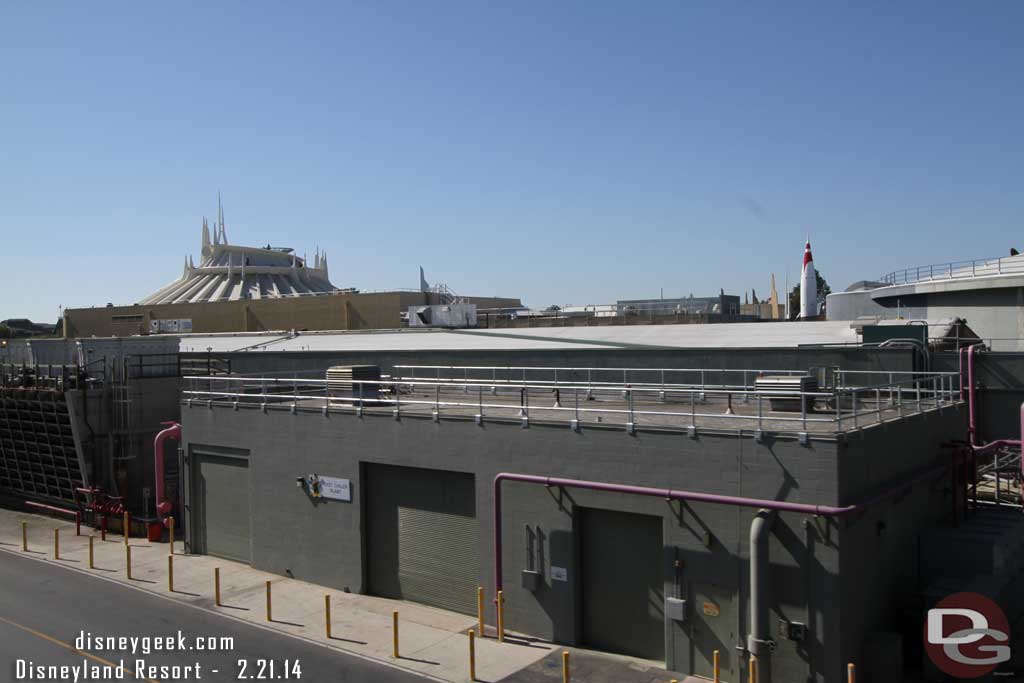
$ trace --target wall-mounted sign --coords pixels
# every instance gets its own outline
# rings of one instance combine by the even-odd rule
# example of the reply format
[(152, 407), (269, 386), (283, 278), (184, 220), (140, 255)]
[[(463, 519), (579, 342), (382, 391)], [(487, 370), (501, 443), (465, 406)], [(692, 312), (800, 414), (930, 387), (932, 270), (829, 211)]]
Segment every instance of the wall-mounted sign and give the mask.
[(348, 479), (320, 476), (319, 479), (321, 497), (348, 502), (352, 501), (351, 492), (351, 481)]
[(567, 581), (567, 569), (562, 567), (552, 566), (550, 568), (550, 576), (552, 581)]
[(716, 604), (712, 602), (707, 601), (702, 604), (702, 608), (703, 614), (707, 616), (716, 617), (720, 615), (720, 607)]

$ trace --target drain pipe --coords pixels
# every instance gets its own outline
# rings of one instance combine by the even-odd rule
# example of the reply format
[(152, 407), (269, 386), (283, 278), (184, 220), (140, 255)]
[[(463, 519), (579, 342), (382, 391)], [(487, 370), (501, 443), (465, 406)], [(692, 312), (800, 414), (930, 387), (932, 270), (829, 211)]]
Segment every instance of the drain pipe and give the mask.
[(748, 636), (747, 650), (758, 659), (757, 676), (758, 683), (771, 683), (771, 657), (776, 644), (771, 637), (769, 605), (767, 594), (769, 585), (769, 538), (771, 527), (775, 520), (775, 513), (767, 509), (760, 509), (751, 524), (749, 556), (750, 572), (750, 632)]
[(181, 424), (173, 421), (160, 422), (165, 428), (158, 433), (154, 440), (154, 468), (156, 503), (157, 514), (166, 525), (166, 518), (173, 510), (173, 503), (165, 499), (164, 470), (164, 459), (163, 446), (166, 439), (171, 438), (181, 443)]

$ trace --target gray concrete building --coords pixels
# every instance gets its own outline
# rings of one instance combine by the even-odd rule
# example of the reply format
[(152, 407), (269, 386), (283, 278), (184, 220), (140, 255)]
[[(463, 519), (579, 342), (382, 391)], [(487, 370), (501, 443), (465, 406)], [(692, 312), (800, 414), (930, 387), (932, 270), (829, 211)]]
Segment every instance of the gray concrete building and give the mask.
[[(862, 365), (889, 364), (883, 375), (839, 370), (822, 362), (812, 371), (818, 390), (808, 385), (787, 413), (758, 382), (757, 365), (715, 374), (713, 367), (611, 370), (631, 353), (607, 357), (604, 368), (457, 366), (404, 367), (394, 352), (376, 352), (387, 378), (359, 397), (333, 398), (321, 379), (256, 375), (186, 380), (182, 409), (185, 525), (189, 550), (248, 561), (256, 567), (346, 590), (411, 600), (467, 613), (475, 612), (477, 585), (487, 590), (489, 623), (494, 623), (493, 598), (501, 583), (507, 628), (537, 637), (660, 661), (670, 670), (709, 677), (713, 651), (719, 651), (725, 681), (747, 677), (751, 653), (759, 656), (761, 680), (840, 681), (847, 662), (878, 661), (871, 653), (879, 642), (901, 642), (898, 620), (902, 596), (920, 592), (916, 540), (922, 530), (948, 523), (952, 484), (943, 446), (965, 433), (965, 410), (954, 375), (915, 370), (910, 349), (872, 350)], [(800, 362), (862, 351), (818, 349), (796, 356)], [(321, 496), (320, 485), (344, 492), (341, 499)]]

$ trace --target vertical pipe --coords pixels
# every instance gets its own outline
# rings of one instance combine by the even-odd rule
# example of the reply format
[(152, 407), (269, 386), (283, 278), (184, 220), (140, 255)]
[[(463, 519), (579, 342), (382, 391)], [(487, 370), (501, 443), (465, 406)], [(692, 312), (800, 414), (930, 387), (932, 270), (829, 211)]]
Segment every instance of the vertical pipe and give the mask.
[(478, 587), (477, 592), (477, 603), (478, 621), (477, 632), (480, 637), (484, 637), (485, 625), (485, 596), (483, 587)]
[(129, 581), (132, 579), (131, 564), (131, 546), (126, 544), (125, 549), (126, 573), (126, 577)]
[(129, 544), (130, 530), (130, 514), (127, 510), (123, 514), (123, 533), (124, 543), (126, 546)]
[(28, 550), (27, 526), (27, 522), (22, 521), (22, 550), (27, 553)]
[(89, 537), (88, 558), (88, 569), (94, 569), (94, 537), (90, 535)]
[(392, 616), (393, 644), (393, 658), (398, 659), (399, 657), (399, 615), (398, 611), (393, 611)]
[(749, 683), (757, 683), (758, 679), (758, 660), (756, 655), (751, 654), (749, 662)]
[(771, 683), (771, 646), (769, 602), (767, 594), (769, 586), (769, 536), (774, 517), (770, 510), (760, 509), (753, 520), (750, 529), (750, 547), (749, 551), (750, 575), (750, 633), (748, 637), (748, 650), (751, 654), (751, 681), (756, 683), (756, 662), (759, 658), (764, 661), (762, 668), (762, 683)]
[(469, 639), (469, 675), (470, 681), (476, 681), (475, 652), (475, 637), (476, 633), (473, 629), (469, 629), (468, 633)]
[(713, 683), (720, 683), (720, 650), (714, 650), (713, 655)]
[(214, 572), (215, 606), (221, 606), (220, 574), (220, 568), (215, 566)]
[(324, 596), (325, 608), (325, 634), (328, 639), (332, 639), (332, 628), (331, 605), (330, 594)]
[(856, 679), (856, 668), (854, 663), (848, 663), (847, 668), (847, 683), (855, 683)]
[(173, 593), (174, 591), (173, 555), (168, 555), (167, 560), (168, 569), (167, 573), (168, 577), (168, 591)]
[(564, 650), (562, 654), (562, 677), (563, 683), (571, 683), (570, 664), (570, 651)]
[(270, 622), (273, 621), (272, 616), (272, 607), (271, 584), (271, 580), (266, 580), (265, 584), (266, 598), (266, 621)]
[(169, 555), (174, 555), (175, 531), (175, 521), (173, 516), (168, 518), (169, 538)]
[(54, 559), (59, 561), (59, 528), (53, 528), (54, 555)]

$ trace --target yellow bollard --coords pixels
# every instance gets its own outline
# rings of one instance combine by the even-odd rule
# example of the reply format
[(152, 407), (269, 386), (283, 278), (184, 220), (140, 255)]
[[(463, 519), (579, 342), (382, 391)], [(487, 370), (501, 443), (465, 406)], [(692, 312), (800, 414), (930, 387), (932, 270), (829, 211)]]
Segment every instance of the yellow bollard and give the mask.
[(469, 667), (470, 681), (476, 681), (475, 656), (475, 637), (476, 633), (473, 629), (469, 629), (468, 633), (469, 639)]
[(24, 552), (28, 552), (27, 522), (22, 522), (22, 548)]
[(478, 587), (477, 595), (478, 617), (478, 635), (483, 638), (485, 634), (485, 593), (483, 587)]
[(174, 585), (173, 562), (173, 556), (169, 555), (167, 559), (168, 569), (168, 588), (169, 592), (174, 592)]
[(132, 580), (131, 563), (131, 548), (130, 544), (125, 546), (126, 568), (126, 576), (128, 580)]
[(175, 521), (173, 516), (168, 518), (169, 532), (169, 555), (174, 555), (174, 547), (175, 537), (174, 533), (175, 527)]
[(749, 662), (749, 683), (757, 683), (757, 659), (756, 655), (751, 655)]
[(126, 546), (129, 544), (130, 528), (130, 514), (127, 510), (123, 514), (123, 529), (124, 543)]
[(265, 582), (266, 586), (266, 620), (271, 623), (272, 620), (272, 615), (271, 592), (271, 582), (272, 581), (268, 580)]
[(504, 642), (504, 627), (503, 606), (504, 602), (503, 595), (503, 591), (498, 591), (496, 599), (497, 610), (496, 608), (497, 616), (497, 638), (499, 642)]
[(220, 568), (215, 566), (214, 571), (214, 577), (215, 599), (215, 606), (221, 606), (220, 576)]
[(332, 638), (332, 629), (331, 604), (330, 595), (324, 595), (325, 603), (325, 632), (328, 639)]
[(570, 683), (571, 679), (570, 670), (570, 656), (569, 651), (565, 650), (562, 654), (562, 675), (563, 683)]
[(89, 537), (88, 560), (88, 565), (89, 569), (94, 569), (94, 537), (90, 535)]
[(847, 683), (855, 683), (856, 679), (856, 666), (852, 663), (848, 663), (847, 670)]
[(53, 536), (54, 540), (54, 559), (59, 561), (59, 528), (54, 528), (54, 532)]
[(393, 617), (393, 657), (397, 659), (399, 656), (399, 623), (398, 621), (399, 615), (398, 611), (393, 611), (392, 615)]
[(720, 650), (714, 650), (713, 655), (713, 683), (720, 683)]

